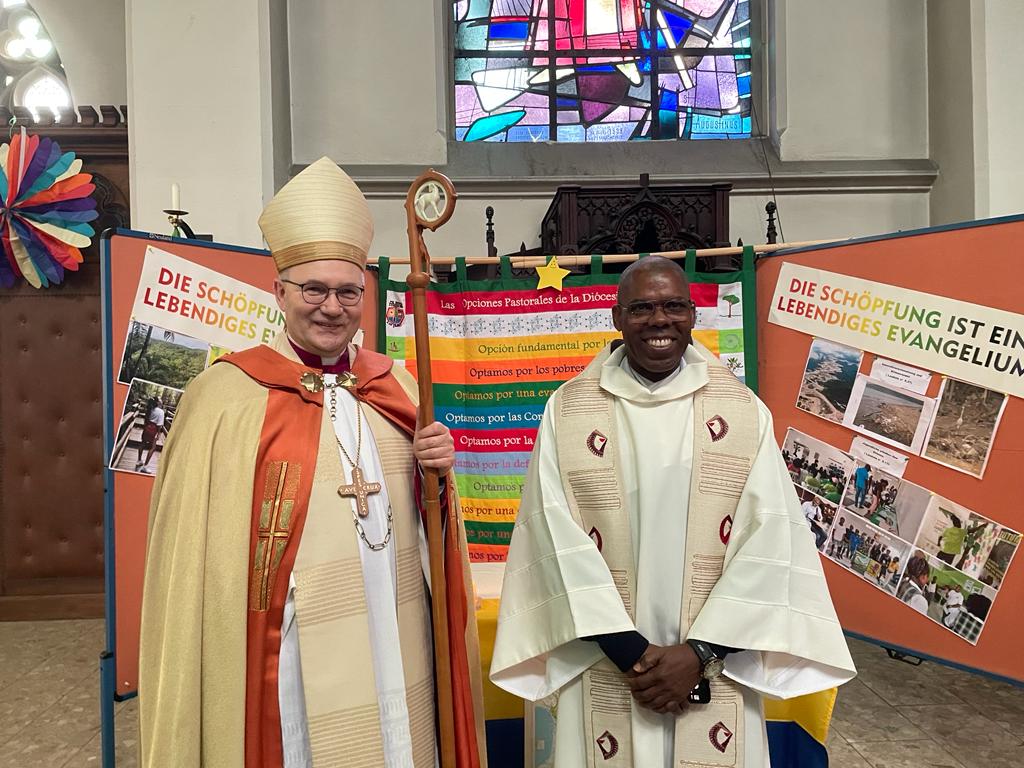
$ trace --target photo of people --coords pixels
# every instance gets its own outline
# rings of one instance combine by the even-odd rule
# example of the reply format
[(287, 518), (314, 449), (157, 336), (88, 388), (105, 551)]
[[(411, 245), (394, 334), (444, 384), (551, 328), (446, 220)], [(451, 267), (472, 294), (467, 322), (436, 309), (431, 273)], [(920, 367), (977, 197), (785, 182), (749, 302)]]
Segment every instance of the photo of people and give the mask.
[(964, 539), (962, 552), (954, 564), (957, 568), (973, 578), (980, 578), (985, 564), (999, 538), (1002, 527), (976, 513), (972, 513), (967, 523), (967, 532)]
[(851, 394), (849, 407), (842, 424), (849, 428), (872, 436), (879, 441), (896, 446), (915, 454), (920, 453), (935, 404), (934, 400), (858, 374)]
[(843, 497), (847, 482), (855, 462), (847, 453), (796, 430), (789, 428), (783, 445), (782, 454), (789, 470), (795, 486), (809, 491), (834, 504), (839, 504)]
[(979, 577), (998, 539), (1001, 528), (998, 524), (946, 499), (935, 495), (930, 503), (916, 545), (935, 558), (960, 570), (973, 577)]
[(840, 509), (836, 515), (834, 525), (828, 536), (826, 556), (845, 568), (859, 575), (872, 585), (894, 595), (911, 547), (909, 543), (887, 533), (859, 517)]
[(118, 379), (118, 383), (129, 384), (137, 378), (176, 389), (184, 389), (187, 384), (206, 367), (210, 347), (208, 343), (183, 334), (133, 320), (129, 326)]
[(796, 404), (797, 408), (838, 424), (842, 424), (863, 356), (862, 351), (823, 339), (814, 339), (811, 345)]
[(119, 422), (109, 466), (112, 470), (155, 476), (159, 463), (160, 455), (183, 391), (140, 379), (134, 379), (130, 385), (121, 418)]
[(896, 597), (915, 610), (972, 643), (976, 643), (996, 595), (996, 589), (983, 581), (979, 581), (917, 549), (908, 561), (896, 593)]
[(899, 479), (865, 462), (858, 461), (856, 465), (842, 503), (843, 507), (871, 520), (874, 524), (879, 525), (882, 520), (886, 521), (886, 528), (892, 530), (891, 525), (895, 525), (895, 502), (899, 485)]
[(875, 525), (908, 541), (914, 540), (927, 510), (932, 494), (926, 489), (900, 479), (865, 462), (858, 461), (854, 470), (841, 506), (865, 518)]
[(996, 429), (1006, 405), (1007, 395), (989, 389), (945, 377), (939, 395), (937, 408), (922, 455), (931, 460), (981, 478), (987, 463)]
[(991, 584), (995, 589), (999, 589), (1015, 553), (1021, 541), (1021, 534), (1005, 527), (1000, 529), (997, 539), (982, 569), (979, 579), (986, 584)]
[(815, 544), (819, 551), (823, 551), (828, 539), (827, 533), (832, 526), (838, 507), (833, 504), (822, 499), (810, 491), (803, 489), (796, 489), (801, 503), (801, 508), (810, 530), (815, 539)]

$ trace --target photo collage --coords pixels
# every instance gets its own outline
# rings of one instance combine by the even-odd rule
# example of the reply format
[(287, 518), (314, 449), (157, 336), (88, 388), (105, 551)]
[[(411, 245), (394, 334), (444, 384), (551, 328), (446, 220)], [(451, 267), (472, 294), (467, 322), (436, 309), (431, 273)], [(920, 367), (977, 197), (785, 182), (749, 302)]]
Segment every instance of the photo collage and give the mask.
[(806, 519), (819, 551), (826, 557), (973, 644), (977, 642), (990, 609), (1020, 543), (1021, 534), (822, 441), (791, 428), (787, 432), (782, 452)]
[(229, 351), (175, 331), (139, 322), (133, 319), (129, 325), (116, 383), (128, 386), (128, 392), (114, 439), (114, 445), (108, 464), (111, 470), (144, 475), (156, 475), (160, 456), (185, 386), (217, 358)]
[(143, 476), (155, 476), (183, 391), (190, 382), (223, 355), (270, 341), (284, 326), (284, 317), (271, 293), (150, 244), (145, 247), (145, 255), (127, 325), (120, 359), (113, 359), (115, 387), (120, 391), (111, 399), (116, 403), (124, 393), (124, 405), (119, 420), (112, 424), (113, 440), (107, 466), (114, 471)]
[(863, 355), (860, 350), (822, 339), (814, 339), (811, 344), (796, 403), (797, 408), (866, 436), (873, 440), (979, 478), (983, 477), (997, 429), (1007, 402), (1007, 395), (972, 384), (943, 377), (937, 398), (926, 394), (933, 375), (929, 372), (880, 358), (874, 359), (869, 374), (860, 373)]

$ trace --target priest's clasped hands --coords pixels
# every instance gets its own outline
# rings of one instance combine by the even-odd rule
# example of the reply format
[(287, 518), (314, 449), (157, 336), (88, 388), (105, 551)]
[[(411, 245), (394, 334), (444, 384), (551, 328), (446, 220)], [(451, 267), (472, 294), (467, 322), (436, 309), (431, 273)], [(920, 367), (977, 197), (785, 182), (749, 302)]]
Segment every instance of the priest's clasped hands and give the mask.
[(412, 451), (415, 458), (421, 467), (434, 469), (438, 471), (439, 475), (443, 476), (453, 468), (455, 459), (454, 441), (449, 429), (439, 422), (436, 421), (424, 427), (417, 426), (413, 439)]
[(688, 702), (688, 696), (700, 681), (701, 665), (696, 653), (688, 644), (663, 647), (652, 643), (627, 674), (627, 680), (631, 688), (633, 697), (641, 705), (658, 713), (678, 713), (684, 710)]

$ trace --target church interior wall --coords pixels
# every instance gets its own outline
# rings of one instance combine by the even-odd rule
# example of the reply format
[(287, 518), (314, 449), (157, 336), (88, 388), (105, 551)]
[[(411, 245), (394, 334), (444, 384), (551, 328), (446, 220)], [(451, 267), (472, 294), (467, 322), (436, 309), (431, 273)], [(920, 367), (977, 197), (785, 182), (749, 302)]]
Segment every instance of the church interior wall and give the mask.
[(129, 119), (131, 160), (132, 226), (140, 230), (168, 232), (166, 216), (160, 212), (169, 205), (171, 183), (181, 184), (181, 206), (193, 214), (188, 218), (196, 232), (212, 232), (220, 242), (251, 246), (263, 244), (256, 222), (265, 200), (273, 194), (272, 112), (268, 55), (270, 49), (269, 6), (265, 0), (180, 0), (174, 3), (129, 2), (127, 16)]
[[(983, 54), (979, 55), (972, 32), (980, 25), (971, 22), (976, 13), (971, 4), (954, 0), (929, 0), (927, 12), (928, 58), (929, 124), (930, 156), (939, 169), (929, 200), (931, 221), (938, 224), (973, 218), (977, 215), (975, 200), (975, 137), (984, 135), (983, 115), (979, 113), (975, 98), (974, 74), (984, 60)], [(966, 46), (963, 56), (939, 56), (939, 52)]]
[(48, 32), (61, 57), (74, 104), (95, 106), (105, 104), (117, 106), (128, 104), (127, 88), (125, 28), (125, 0), (31, 0), (31, 4)]
[(988, 129), (987, 164), (989, 209), (984, 215), (999, 216), (1020, 213), (1024, 208), (1024, 186), (1020, 184), (1021, 128), (1024, 123), (1024, 100), (1019, 76), (1024, 69), (1024, 48), (1020, 43), (1020, 34), (1024, 27), (1024, 4), (1016, 0), (987, 0), (985, 7), (985, 113)]
[(307, 0), (289, 3), (289, 23), (293, 148), (294, 163), (305, 165), (327, 154), (342, 165), (381, 164), (429, 165), (446, 163), (445, 102), (447, 62), (443, 25), (444, 6), (437, 1), (412, 3), (402, 0), (379, 0), (373, 3), (338, 3), (331, 0)]
[[(170, 6), (127, 0), (87, 0), (72, 5), (40, 0), (35, 3), (67, 62), (73, 93), (78, 104), (131, 101), (135, 227), (166, 230), (161, 210), (171, 181), (179, 180), (199, 231), (213, 231), (218, 239), (252, 245), (261, 243), (255, 220), (263, 203), (297, 169), (326, 153), (340, 162), (360, 183), (409, 178), (421, 167), (436, 166), (455, 177), (477, 174), (454, 219), (435, 239), (438, 254), (482, 254), (484, 207), (494, 205), (500, 253), (537, 245), (540, 217), (561, 178), (544, 179), (546, 163), (515, 158), (521, 147), (486, 147), (510, 154), (513, 177), (533, 177), (529, 191), (508, 191), (500, 173), (487, 188), (488, 164), (462, 164), (464, 146), (448, 144), (446, 0), (411, 5), (394, 0), (351, 7), (326, 0), (235, 0)], [(771, 43), (764, 50), (760, 117), (770, 136), (766, 149), (777, 178), (795, 163), (820, 164), (814, 184), (791, 182), (776, 189), (785, 236), (790, 240), (853, 236), (927, 226), (1024, 208), (1010, 159), (1022, 100), (1008, 98), (1017, 68), (1006, 65), (1004, 54), (1022, 56), (1006, 38), (1019, 26), (1024, 8), (1010, 0), (964, 3), (946, 0), (866, 0), (856, 5), (835, 0), (764, 0), (759, 10)], [(651, 171), (653, 179), (692, 178), (693, 154), (719, 151), (705, 146), (677, 146), (679, 172), (626, 147), (604, 152), (597, 163), (573, 160), (559, 164), (570, 180), (635, 182), (640, 172)], [(714, 179), (732, 181), (731, 238), (763, 241), (764, 205), (771, 196), (764, 170), (757, 144), (748, 153), (761, 167), (709, 163), (726, 170)], [(403, 189), (398, 181), (370, 193), (379, 231), (375, 251), (383, 255), (404, 254)], [(131, 96), (118, 66), (117, 37), (121, 27), (127, 31)], [(967, 57), (928, 55), (939, 43), (965, 46)], [(902, 178), (906, 164), (928, 164), (929, 157), (939, 171)], [(577, 158), (592, 147), (556, 147), (562, 157)], [(177, 87), (154, 87), (167, 82), (166, 61), (173, 62)], [(143, 54), (129, 45), (153, 31)], [(105, 51), (91, 58), (77, 49)]]
[(772, 30), (774, 66), (781, 72), (775, 87), (785, 89), (784, 107), (776, 115), (781, 160), (862, 160), (928, 158), (926, 20), (924, 0), (862, 0), (852, 3), (829, 0), (774, 0)]
[[(691, 154), (720, 151), (699, 143), (671, 148), (680, 171), (676, 175), (647, 147), (611, 150), (569, 146), (555, 162), (540, 161), (536, 148), (493, 145), (482, 161), (462, 164), (468, 152), (446, 142), (447, 50), (442, 23), (446, 5), (403, 10), (416, 23), (391, 25), (396, 11), (389, 2), (359, 7), (356, 20), (334, 3), (319, 1), (290, 5), (289, 27), (292, 104), (292, 155), (297, 169), (325, 154), (337, 159), (360, 182), (413, 177), (415, 166), (437, 165), (459, 182), (459, 166), (473, 177), (472, 199), (462, 198), (455, 218), (431, 239), (435, 254), (478, 255), (484, 253), (484, 207), (494, 206), (498, 249), (501, 254), (538, 245), (540, 219), (559, 182), (618, 179), (618, 183), (635, 183), (641, 172), (652, 172), (652, 184), (669, 177), (693, 179)], [(835, 183), (822, 176), (814, 180), (815, 190), (791, 182), (776, 193), (788, 240), (855, 236), (928, 226), (928, 183), (869, 180), (879, 166), (928, 158), (927, 32), (924, 0), (868, 0), (866, 8), (832, 0), (772, 0), (765, 17), (783, 42), (770, 46), (764, 55), (782, 74), (782, 85), (771, 85), (776, 145), (767, 148), (775, 172), (788, 163), (834, 161)], [(734, 151), (722, 151), (724, 173), (715, 174), (713, 162), (700, 169), (701, 179), (736, 182), (730, 209), (731, 238), (755, 243), (764, 241), (765, 203), (771, 198), (766, 177), (751, 185), (751, 175), (765, 176), (759, 147), (733, 163)], [(392, 256), (406, 253), (402, 187), (397, 183), (375, 195), (371, 203), (376, 221), (375, 253)], [(504, 176), (533, 177), (529, 192), (517, 196)], [(349, 36), (354, 29), (387, 28), (384, 46), (371, 35)], [(341, 26), (342, 44), (326, 45), (330, 30)], [(356, 72), (356, 77), (317, 78), (321, 72)], [(851, 173), (868, 177), (853, 188), (844, 178)], [(579, 157), (589, 148), (599, 159), (588, 163)], [(409, 87), (384, 87), (388, 81)], [(496, 174), (488, 189), (488, 172)], [(496, 162), (497, 152), (509, 154)]]

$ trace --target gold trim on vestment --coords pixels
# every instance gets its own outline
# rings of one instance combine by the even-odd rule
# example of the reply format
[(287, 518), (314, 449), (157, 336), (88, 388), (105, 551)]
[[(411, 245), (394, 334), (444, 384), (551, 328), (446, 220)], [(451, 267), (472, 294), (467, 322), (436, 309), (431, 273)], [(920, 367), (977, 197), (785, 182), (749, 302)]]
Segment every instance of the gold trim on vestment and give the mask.
[(249, 609), (256, 611), (269, 611), (272, 587), (291, 534), (291, 518), (295, 503), (301, 475), (301, 465), (283, 461), (268, 463), (264, 486), (264, 493), (258, 525), (256, 549), (251, 577)]
[(349, 262), (365, 268), (368, 253), (357, 246), (345, 242), (328, 240), (307, 242), (300, 243), (277, 250), (272, 255), (279, 272), (296, 265), (319, 260), (340, 260)]

